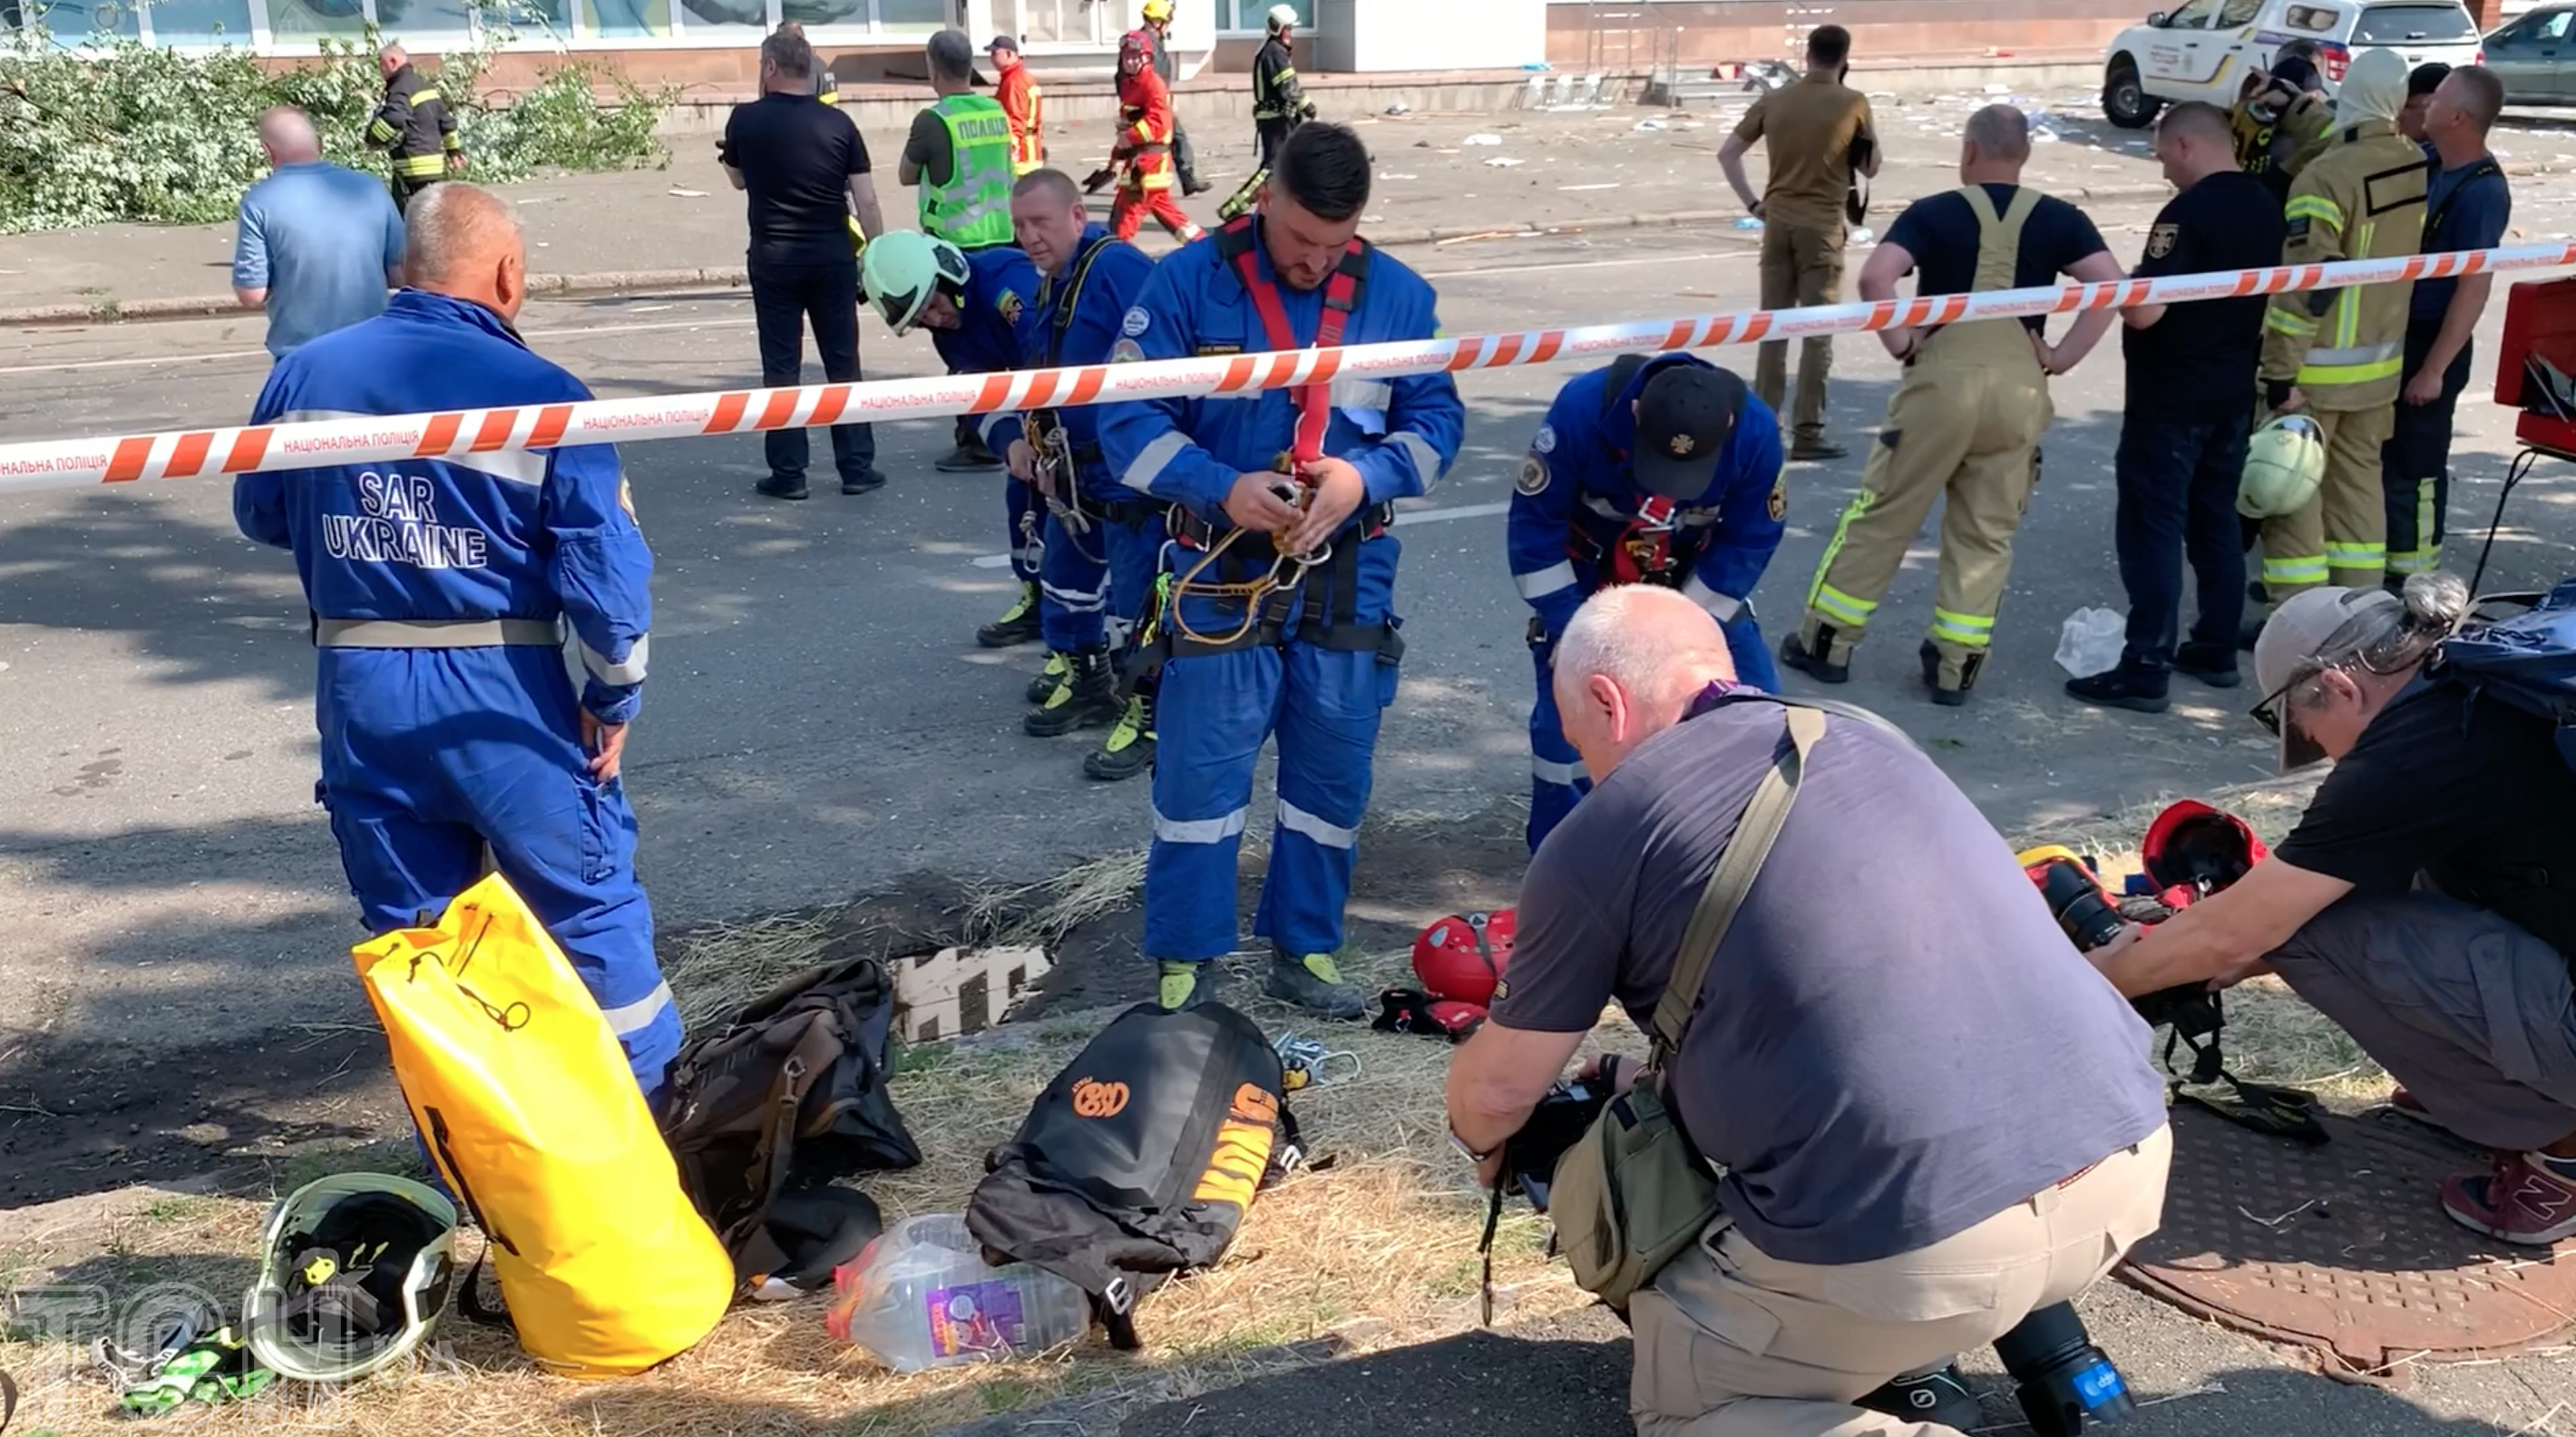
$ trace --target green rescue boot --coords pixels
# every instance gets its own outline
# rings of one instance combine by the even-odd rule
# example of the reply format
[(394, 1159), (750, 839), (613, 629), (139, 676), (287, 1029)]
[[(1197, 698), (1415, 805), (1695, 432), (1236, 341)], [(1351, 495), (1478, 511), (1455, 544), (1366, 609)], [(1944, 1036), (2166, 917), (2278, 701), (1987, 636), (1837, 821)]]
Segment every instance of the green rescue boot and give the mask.
[(1031, 679), (1026, 690), (1026, 701), (1033, 705), (1045, 703), (1065, 679), (1069, 671), (1068, 655), (1050, 649), (1037, 676)]
[(1095, 651), (1069, 655), (1067, 677), (1038, 709), (1025, 717), (1024, 732), (1034, 737), (1056, 737), (1082, 729), (1114, 725), (1122, 713), (1109, 657), (1105, 652)]
[(1200, 962), (1163, 960), (1159, 962), (1158, 1004), (1168, 1012), (1201, 1006), (1217, 1000), (1215, 996), (1222, 984), (1223, 970), (1215, 960)]
[(1319, 953), (1296, 957), (1274, 951), (1272, 967), (1265, 983), (1265, 993), (1331, 1019), (1346, 1020), (1366, 1016), (1366, 998), (1358, 987), (1343, 983), (1332, 955)]
[(991, 648), (1010, 647), (1040, 638), (1039, 588), (1036, 582), (1023, 580), (1018, 597), (1000, 618), (978, 629), (976, 639), (980, 646)]
[(1095, 780), (1116, 782), (1152, 770), (1156, 749), (1153, 706), (1150, 697), (1140, 694), (1129, 696), (1123, 712), (1099, 748), (1084, 760), (1084, 773)]

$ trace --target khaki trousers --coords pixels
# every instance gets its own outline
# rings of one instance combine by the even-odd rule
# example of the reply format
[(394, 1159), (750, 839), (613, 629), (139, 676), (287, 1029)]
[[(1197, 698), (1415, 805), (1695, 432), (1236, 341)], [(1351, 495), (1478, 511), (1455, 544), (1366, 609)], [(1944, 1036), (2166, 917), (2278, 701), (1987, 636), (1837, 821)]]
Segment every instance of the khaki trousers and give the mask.
[(1641, 1437), (1958, 1437), (1954, 1429), (1857, 1408), (1853, 1401), (1899, 1375), (1928, 1371), (1998, 1338), (2034, 1311), (2074, 1297), (2109, 1272), (2126, 1250), (2158, 1227), (2171, 1155), (2170, 1129), (2161, 1128), (2138, 1146), (2113, 1155), (2073, 1181), (2017, 1204), (1963, 1233), (1908, 1254), (1838, 1267), (1789, 1263), (1766, 1257), (1724, 1218), (1630, 1301), (1636, 1353), (1630, 1405)]
[(2324, 584), (2364, 588), (2378, 587), (2386, 570), (2387, 519), (2384, 486), (2384, 447), (2395, 431), (2394, 404), (2358, 411), (2307, 411), (2325, 433), (2326, 467), (2318, 495), (2298, 513), (2263, 521), (2261, 542), (2263, 582), (2272, 601)]
[[(1845, 231), (1839, 224), (1827, 231), (1775, 221), (1766, 223), (1760, 255), (1760, 301), (1764, 309), (1819, 306), (1838, 302), (1844, 261)], [(1790, 426), (1793, 441), (1810, 442), (1823, 438), (1832, 345), (1831, 335), (1814, 335), (1801, 340), (1795, 407)], [(1767, 406), (1780, 414), (1786, 391), (1786, 340), (1762, 342), (1758, 349), (1755, 391)]]
[(1803, 642), (1812, 652), (1846, 663), (1936, 502), (1944, 500), (1931, 642), (1940, 655), (1943, 687), (1966, 687), (1970, 663), (1987, 651), (2010, 569), (2013, 541), (2039, 473), (2038, 443), (2054, 415), (2044, 376), (2017, 321), (2006, 320), (2004, 333), (1981, 338), (2003, 340), (2001, 358), (1986, 358), (1958, 342), (1970, 336), (1946, 331), (1927, 343), (1925, 355), (1908, 367), (1864, 467), (1861, 489), (1840, 520), (1809, 592)]

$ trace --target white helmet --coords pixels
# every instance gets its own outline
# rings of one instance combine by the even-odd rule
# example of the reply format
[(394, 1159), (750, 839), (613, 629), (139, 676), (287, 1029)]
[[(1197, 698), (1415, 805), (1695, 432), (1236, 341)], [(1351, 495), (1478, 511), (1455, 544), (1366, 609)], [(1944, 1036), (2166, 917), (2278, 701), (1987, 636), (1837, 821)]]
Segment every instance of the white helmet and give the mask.
[(2319, 491), (2325, 467), (2325, 447), (2322, 430), (2315, 420), (2301, 413), (2275, 416), (2256, 430), (2249, 441), (2247, 463), (2241, 477), (2237, 507), (2242, 516), (2258, 519), (2291, 515), (2303, 509)]
[(1297, 11), (1289, 4), (1279, 4), (1271, 7), (1267, 14), (1267, 28), (1270, 33), (1277, 33), (1293, 28), (1298, 22)]

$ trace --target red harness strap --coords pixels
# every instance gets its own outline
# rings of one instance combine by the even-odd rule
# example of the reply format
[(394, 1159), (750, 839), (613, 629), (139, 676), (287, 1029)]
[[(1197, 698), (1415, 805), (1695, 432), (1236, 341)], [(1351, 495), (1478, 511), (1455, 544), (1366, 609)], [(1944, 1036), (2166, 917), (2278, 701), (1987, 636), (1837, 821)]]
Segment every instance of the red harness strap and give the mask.
[[(1261, 277), (1252, 232), (1255, 216), (1244, 216), (1228, 223), (1218, 235), (1261, 319), (1271, 349), (1284, 352), (1307, 347), (1297, 343), (1276, 286)], [(1364, 242), (1353, 238), (1326, 284), (1323, 315), (1312, 348), (1336, 348), (1342, 341), (1347, 321), (1359, 300), (1366, 271), (1367, 251)], [(1330, 418), (1329, 384), (1311, 383), (1298, 386), (1290, 392), (1299, 414), (1291, 453), (1298, 464), (1319, 460)]]

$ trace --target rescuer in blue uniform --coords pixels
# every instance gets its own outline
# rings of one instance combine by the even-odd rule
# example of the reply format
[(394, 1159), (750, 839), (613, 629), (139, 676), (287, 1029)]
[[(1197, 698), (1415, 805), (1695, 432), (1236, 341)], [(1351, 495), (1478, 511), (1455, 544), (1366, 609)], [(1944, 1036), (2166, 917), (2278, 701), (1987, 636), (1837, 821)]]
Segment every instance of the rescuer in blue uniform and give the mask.
[(1527, 838), (1533, 851), (1589, 787), (1578, 756), (1561, 731), (1551, 683), (1554, 643), (1585, 598), (1605, 586), (1641, 582), (1676, 588), (1719, 620), (1741, 682), (1768, 690), (1779, 683), (1748, 598), (1781, 540), (1785, 510), (1784, 460), (1776, 416), (1737, 376), (1689, 355), (1626, 358), (1573, 379), (1558, 393), (1524, 460), (1507, 523), (1508, 562), (1520, 594), (1536, 612), (1527, 631), (1537, 673), (1537, 697), (1530, 719), (1533, 779)]
[[(1122, 780), (1150, 768), (1155, 744), (1149, 697), (1122, 684), (1114, 649), (1129, 636), (1152, 594), (1165, 534), (1162, 504), (1118, 485), (1099, 447), (1097, 405), (1033, 411), (999, 411), (984, 417), (980, 433), (986, 447), (1004, 455), (1016, 490), (1044, 504), (1040, 612), (1047, 663), (1029, 693), (1039, 707), (1024, 720), (1025, 732), (1044, 738), (1107, 725), (1111, 732), (1083, 766), (1093, 779)], [(1088, 220), (1079, 187), (1062, 171), (1040, 168), (1016, 182), (1011, 205), (1017, 242), (1041, 275), (1022, 363), (1032, 369), (1107, 362), (1127, 310), (1137, 301), (1155, 266), (1151, 257)]]
[[(1334, 966), (1382, 710), (1393, 699), (1401, 647), (1392, 597), (1399, 545), (1388, 530), (1394, 499), (1426, 493), (1458, 454), (1464, 409), (1446, 373), (1378, 380), (1346, 372), (1327, 384), (1295, 390), (1114, 404), (1100, 416), (1101, 445), (1124, 486), (1176, 506), (1165, 572), (1173, 592), (1159, 611), (1149, 653), (1163, 653), (1156, 714), (1161, 742), (1153, 777), (1154, 837), (1146, 871), (1144, 952), (1160, 964), (1160, 1001), (1173, 1009), (1206, 1000), (1217, 974), (1206, 964), (1236, 947), (1236, 863), (1258, 752), (1275, 732), (1279, 747), (1276, 835), (1254, 929), (1273, 945), (1268, 992), (1332, 1017), (1358, 1017), (1365, 1003)], [(1349, 128), (1310, 123), (1293, 134), (1278, 156), (1258, 211), (1165, 258), (1121, 324), (1120, 359), (1160, 359), (1426, 339), (1437, 333), (1434, 290), (1410, 269), (1356, 239), (1370, 181), (1370, 156)]]
[[(1019, 368), (1032, 327), (1034, 299), (1041, 277), (1024, 252), (1002, 244), (969, 253), (948, 241), (905, 229), (873, 238), (861, 256), (863, 292), (898, 337), (917, 325), (931, 329), (934, 346), (951, 374), (995, 373)], [(987, 647), (1007, 647), (1039, 638), (1040, 504), (1029, 485), (1005, 481), (1011, 567), (1022, 588), (1002, 618), (977, 630), (978, 643)]]
[[(294, 552), (318, 644), (319, 789), (369, 931), (409, 927), (479, 879), (486, 853), (553, 935), (608, 1018), (648, 1099), (657, 1101), (682, 1028), (655, 956), (650, 905), (632, 867), (637, 828), (618, 773), (646, 670), (652, 564), (612, 445), (578, 445), (244, 473), (234, 485), (235, 518), (247, 537)], [(525, 294), (524, 244), (505, 207), (486, 191), (452, 180), (413, 197), (406, 218), (411, 279), (383, 315), (313, 340), (278, 362), (256, 404), (254, 425), (313, 415), (351, 416), (554, 405), (593, 397), (570, 373), (528, 351), (511, 326)], [(576, 694), (563, 661), (567, 629), (587, 676)]]

